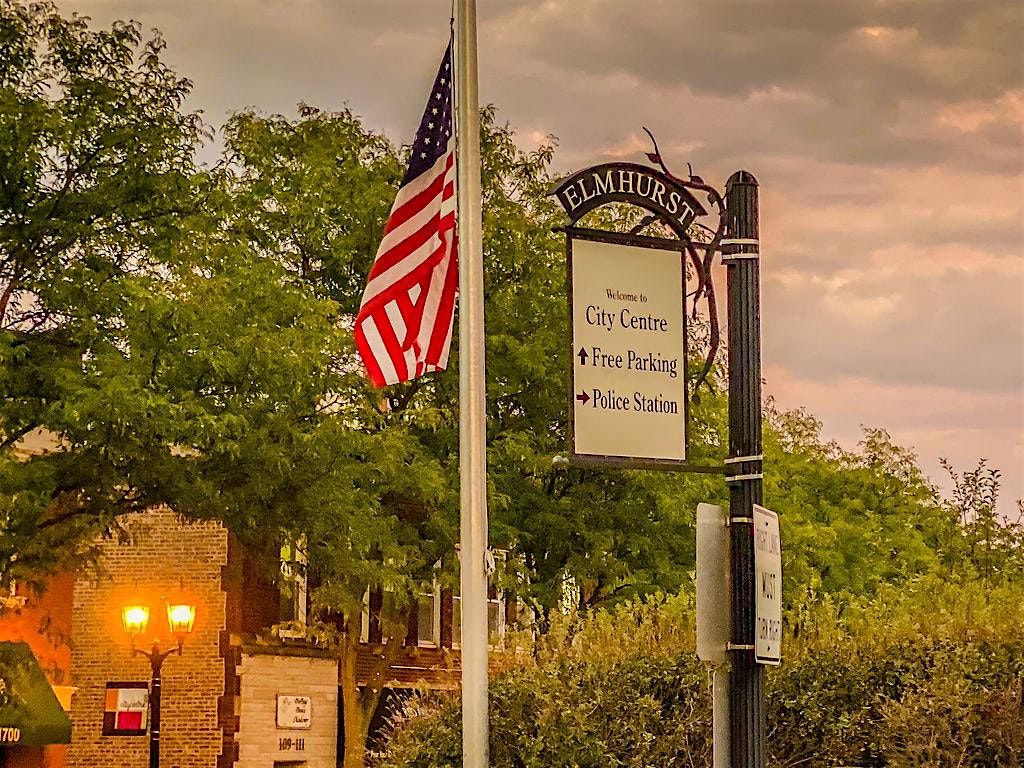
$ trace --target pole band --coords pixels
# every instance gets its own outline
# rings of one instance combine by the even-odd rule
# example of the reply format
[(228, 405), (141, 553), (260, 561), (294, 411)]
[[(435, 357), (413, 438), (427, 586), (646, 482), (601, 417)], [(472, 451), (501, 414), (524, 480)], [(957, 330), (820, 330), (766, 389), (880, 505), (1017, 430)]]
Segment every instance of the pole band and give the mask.
[(751, 517), (736, 517), (728, 520), (727, 525), (738, 524), (753, 524), (755, 520)]
[(749, 252), (745, 253), (737, 253), (725, 255), (722, 256), (722, 261), (727, 262), (735, 260), (758, 260), (760, 256), (759, 252)]
[(758, 454), (756, 455), (742, 456), (727, 458), (724, 461), (725, 464), (731, 464), (752, 461), (763, 461), (763, 454)]
[(730, 642), (726, 644), (727, 650), (755, 650), (755, 644), (734, 643)]
[(752, 473), (743, 475), (727, 476), (726, 478), (726, 482), (731, 484), (732, 483), (748, 480), (759, 480), (763, 479), (763, 473)]
[(724, 238), (719, 242), (720, 246), (733, 245), (759, 245), (759, 239), (753, 238)]

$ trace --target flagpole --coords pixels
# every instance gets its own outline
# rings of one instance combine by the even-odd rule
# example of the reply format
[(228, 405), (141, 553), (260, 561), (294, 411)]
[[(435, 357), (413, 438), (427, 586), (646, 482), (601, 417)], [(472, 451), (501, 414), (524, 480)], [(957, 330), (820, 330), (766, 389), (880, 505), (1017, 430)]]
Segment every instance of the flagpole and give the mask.
[(482, 237), (479, 121), (477, 75), (476, 0), (456, 0), (456, 96), (459, 298), (461, 590), (463, 742), (463, 768), (488, 768), (488, 646), (486, 550), (488, 546), (486, 492), (486, 437)]

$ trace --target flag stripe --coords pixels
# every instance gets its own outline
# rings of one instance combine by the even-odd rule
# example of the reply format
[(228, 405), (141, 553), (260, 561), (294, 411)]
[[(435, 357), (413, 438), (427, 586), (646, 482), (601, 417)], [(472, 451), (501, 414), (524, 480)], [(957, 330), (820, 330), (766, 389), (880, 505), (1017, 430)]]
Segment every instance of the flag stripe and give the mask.
[(440, 66), (410, 154), (409, 167), (393, 205), (371, 271), (354, 327), (357, 348), (372, 382), (378, 386), (397, 383), (447, 366), (458, 283), (457, 258), (454, 140), (452, 134), (451, 43)]
[(368, 368), (372, 380), (394, 383), (398, 381), (398, 376), (373, 317), (367, 317), (360, 326), (361, 333), (356, 337), (363, 342), (359, 344), (361, 355)]
[[(409, 217), (410, 229), (394, 230), (401, 238), (396, 237), (393, 245), (388, 242), (388, 236), (383, 240), (372, 269), (363, 301), (366, 305), (432, 256), (437, 257), (437, 246), (441, 243), (438, 233), (455, 227), (454, 210), (455, 206), (454, 183), (444, 185), (440, 203), (434, 200), (428, 201), (431, 207), (415, 217)], [(412, 222), (420, 224), (419, 228), (411, 229)], [(455, 156), (453, 146), (450, 156)]]
[(404, 195), (397, 197), (384, 231), (385, 237), (381, 245), (382, 249), (388, 241), (386, 236), (406, 221), (412, 216), (427, 210), (432, 198), (442, 191), (450, 169), (454, 166), (454, 154), (446, 154), (426, 173), (415, 181), (423, 180), (430, 182), (420, 189), (418, 184), (415, 188), (412, 183), (403, 188)]

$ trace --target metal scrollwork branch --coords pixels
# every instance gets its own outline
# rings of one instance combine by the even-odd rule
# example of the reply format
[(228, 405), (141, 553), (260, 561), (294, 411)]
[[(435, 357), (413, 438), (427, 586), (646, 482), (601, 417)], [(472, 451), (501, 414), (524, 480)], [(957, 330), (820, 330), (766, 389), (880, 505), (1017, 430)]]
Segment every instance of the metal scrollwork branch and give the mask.
[[(701, 177), (692, 174), (692, 169), (687, 162), (689, 178), (681, 178), (672, 173), (666, 166), (653, 133), (644, 126), (643, 129), (653, 142), (654, 152), (646, 154), (651, 163), (656, 163), (667, 176), (684, 187), (705, 193), (709, 201), (717, 209), (719, 220), (717, 229), (706, 244), (687, 239), (686, 248), (697, 275), (698, 285), (694, 292), (693, 319), (697, 318), (697, 306), (700, 299), (704, 298), (707, 302), (709, 318), (709, 350), (702, 369), (696, 380), (692, 395), (695, 402), (699, 402), (698, 390), (701, 384), (705, 383), (714, 363), (720, 344), (720, 330), (711, 269), (714, 257), (718, 249), (726, 227), (725, 203), (720, 193), (713, 187), (705, 183)], [(698, 248), (702, 249), (704, 254), (698, 254)]]

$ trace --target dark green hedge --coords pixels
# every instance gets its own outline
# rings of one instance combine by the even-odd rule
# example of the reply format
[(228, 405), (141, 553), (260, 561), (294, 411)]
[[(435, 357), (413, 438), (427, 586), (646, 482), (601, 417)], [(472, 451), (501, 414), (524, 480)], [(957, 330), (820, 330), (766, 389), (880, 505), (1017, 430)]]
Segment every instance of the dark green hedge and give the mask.
[[(905, 589), (884, 591), (872, 599), (838, 604), (829, 599), (809, 601), (789, 617), (784, 666), (767, 674), (770, 765), (808, 768), (842, 766), (1024, 767), (1024, 592), (1018, 587), (986, 588), (927, 579)], [(689, 598), (684, 596), (621, 607), (615, 614), (599, 613), (585, 620), (558, 625), (525, 660), (522, 655), (491, 683), (491, 765), (495, 768), (578, 768), (706, 766), (711, 764), (710, 674), (692, 652), (692, 617)], [(385, 754), (377, 757), (377, 768), (440, 768), (461, 764), (459, 701), (442, 697), (415, 699), (394, 726)]]

